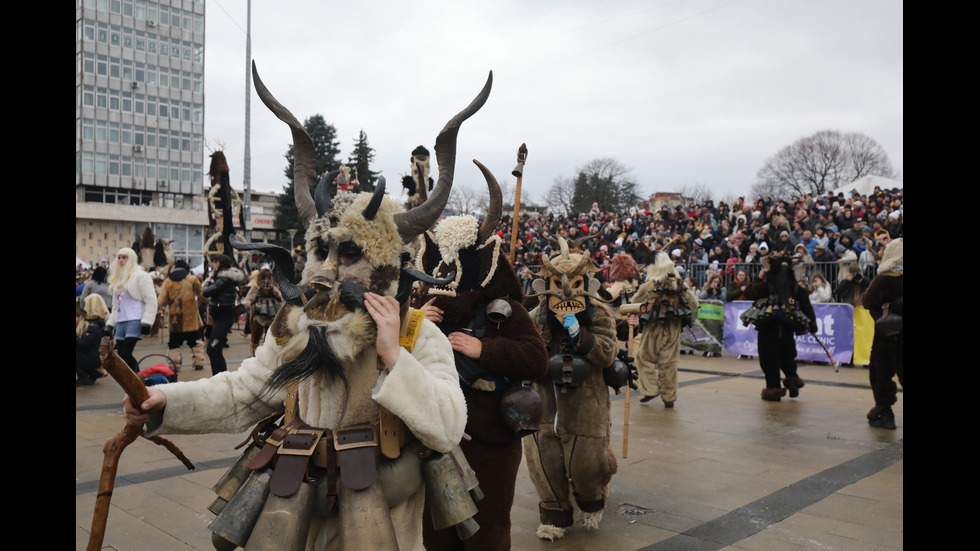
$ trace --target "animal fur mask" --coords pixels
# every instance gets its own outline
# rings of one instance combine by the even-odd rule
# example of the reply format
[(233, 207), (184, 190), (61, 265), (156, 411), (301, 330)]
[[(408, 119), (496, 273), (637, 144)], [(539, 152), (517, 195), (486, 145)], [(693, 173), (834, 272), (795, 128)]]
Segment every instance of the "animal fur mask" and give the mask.
[(527, 296), (548, 296), (548, 308), (560, 318), (566, 314), (577, 314), (586, 310), (589, 298), (605, 302), (598, 294), (601, 283), (593, 276), (600, 269), (592, 262), (588, 251), (572, 254), (565, 239), (558, 237), (560, 251), (550, 258), (542, 256), (543, 266), (540, 272), (533, 274), (539, 277), (532, 284), (534, 293)]

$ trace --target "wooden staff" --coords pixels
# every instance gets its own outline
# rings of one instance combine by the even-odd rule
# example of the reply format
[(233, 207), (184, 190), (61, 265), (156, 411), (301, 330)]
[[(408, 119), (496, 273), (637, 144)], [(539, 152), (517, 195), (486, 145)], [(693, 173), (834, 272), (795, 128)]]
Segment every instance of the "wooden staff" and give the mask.
[(527, 154), (527, 148), (525, 143), (522, 143), (518, 150), (517, 164), (511, 174), (517, 178), (516, 185), (516, 191), (514, 205), (513, 226), (509, 260), (512, 266), (515, 262), (516, 248), (516, 244), (519, 226), (519, 213), (521, 192), (522, 178), (524, 166)]
[[(87, 551), (99, 551), (102, 547), (111, 498), (119, 460), (123, 450), (143, 433), (142, 428), (127, 424), (121, 431), (107, 440), (104, 446), (104, 459), (95, 506), (91, 531)], [(100, 346), (100, 355), (103, 367), (119, 384), (129, 397), (133, 405), (138, 407), (149, 398), (149, 394), (144, 384), (123, 360), (112, 350), (112, 338), (107, 336), (102, 339)], [(194, 469), (193, 465), (173, 443), (161, 437), (152, 437), (148, 439), (168, 449), (190, 470)]]
[[(622, 457), (627, 459), (628, 451), (628, 437), (629, 417), (631, 386), (631, 373), (627, 380), (625, 400), (624, 415), (623, 444), (623, 452)], [(622, 304), (619, 309), (620, 315), (627, 315), (631, 314), (640, 315), (646, 313), (647, 309), (646, 304)], [(630, 357), (633, 357), (634, 349), (634, 330), (632, 325), (628, 325), (628, 331), (627, 352)]]
[(815, 332), (810, 332), (811, 336), (818, 342), (823, 349), (827, 355), (833, 368), (834, 368), (835, 372), (839, 372), (839, 362), (837, 362), (827, 348), (817, 336)]

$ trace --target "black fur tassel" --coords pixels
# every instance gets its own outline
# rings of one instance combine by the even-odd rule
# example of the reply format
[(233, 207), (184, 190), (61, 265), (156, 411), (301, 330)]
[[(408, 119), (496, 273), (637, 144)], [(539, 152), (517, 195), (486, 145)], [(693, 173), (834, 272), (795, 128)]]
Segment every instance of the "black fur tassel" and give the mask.
[(260, 398), (271, 394), (292, 382), (298, 383), (308, 379), (315, 374), (319, 372), (325, 373), (331, 380), (340, 380), (347, 387), (348, 383), (341, 366), (334, 354), (331, 347), (322, 330), (314, 327), (309, 330), (309, 340), (305, 349), (293, 360), (283, 364), (275, 370), (259, 394)]

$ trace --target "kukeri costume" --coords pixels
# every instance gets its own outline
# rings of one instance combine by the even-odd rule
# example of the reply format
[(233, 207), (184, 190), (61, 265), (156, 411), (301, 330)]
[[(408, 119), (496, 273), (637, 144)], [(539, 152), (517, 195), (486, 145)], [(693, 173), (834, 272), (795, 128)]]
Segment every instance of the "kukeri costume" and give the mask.
[(647, 267), (647, 278), (632, 297), (632, 304), (647, 305), (647, 312), (640, 316), (640, 340), (635, 356), (639, 374), (638, 387), (643, 395), (640, 402), (646, 402), (659, 395), (666, 407), (672, 408), (677, 399), (677, 366), (680, 350), (682, 329), (696, 319), (699, 304), (693, 292), (683, 281), (667, 253), (657, 250), (653, 262)]
[(427, 502), (424, 541), (428, 551), (456, 549), (499, 551), (510, 548), (511, 512), (517, 475), (522, 455), (520, 438), (529, 428), (531, 413), (522, 406), (530, 406), (524, 393), (535, 396), (521, 381), (540, 378), (545, 373), (547, 358), (544, 344), (522, 303), (522, 287), (501, 248), (501, 238), (494, 231), (501, 212), (500, 189), (489, 170), (477, 162), (487, 180), (491, 195), (490, 207), (482, 225), (473, 216), (453, 216), (441, 221), (434, 231), (425, 234), (415, 263), (431, 277), (451, 279), (447, 285), (430, 286), (421, 298), (422, 305), (435, 296), (434, 306), (444, 311), (439, 328), (451, 338), (461, 338), (461, 333), (480, 339), (481, 353), (476, 360), (456, 351), (456, 365), (467, 405), (468, 419), (465, 432), (472, 438), (462, 441), (460, 446), (481, 483), (485, 496), (476, 503), (478, 512), (474, 518), (481, 528), (465, 540), (455, 530), (437, 529), (428, 520), (431, 510)]
[[(744, 325), (752, 324), (758, 330), (758, 346), (760, 365), (767, 381), (761, 395), (763, 400), (778, 402), (789, 391), (790, 397), (797, 397), (805, 382), (797, 373), (795, 336), (816, 332), (816, 317), (806, 289), (798, 284), (793, 267), (795, 260), (790, 252), (774, 252), (762, 260), (765, 268), (764, 278), (754, 282), (745, 290), (745, 299), (754, 301), (752, 306), (740, 315)], [(784, 376), (782, 383), (785, 388), (780, 387), (780, 373)]]
[(597, 293), (601, 283), (592, 275), (599, 270), (587, 253), (570, 253), (565, 239), (559, 238), (560, 251), (550, 259), (543, 257), (543, 267), (533, 285), (540, 302), (531, 315), (547, 346), (550, 355), (548, 376), (537, 380), (534, 385), (542, 404), (540, 430), (524, 439), (524, 449), (530, 477), (540, 498), (538, 538), (552, 540), (561, 538), (573, 523), (572, 497), (582, 513), (582, 524), (587, 528), (599, 528), (611, 478), (617, 471), (617, 462), (610, 448), (610, 402), (606, 376), (617, 356), (618, 348), (614, 315), (599, 299)]
[(271, 325), (283, 303), (283, 299), (281, 293), (274, 283), (272, 271), (266, 268), (256, 271), (243, 302), (250, 310), (249, 321), (251, 325), (250, 337), (253, 354), (265, 336), (266, 332)]
[(169, 349), (168, 354), (179, 372), (182, 365), (181, 345), (186, 343), (192, 352), (192, 365), (195, 370), (203, 369), (205, 356), (205, 341), (202, 333), (203, 323), (199, 313), (199, 303), (203, 298), (201, 282), (187, 269), (186, 261), (177, 261), (174, 267), (161, 287), (158, 299), (160, 307), (168, 307)]
[(863, 303), (875, 320), (875, 332), (869, 361), (869, 377), (875, 405), (867, 414), (869, 424), (878, 428), (895, 429), (895, 417), (891, 406), (897, 402), (897, 387), (894, 379), (895, 375), (904, 389), (904, 359), (903, 288), (904, 270), (903, 239), (899, 238), (890, 242), (886, 247), (876, 276), (862, 297)]
[[(479, 109), (489, 94), (490, 81), (469, 107), (448, 122), (436, 141), (441, 180), (428, 202), (408, 212), (385, 194), (383, 177), (374, 193), (335, 193), (331, 186), (318, 186), (313, 198), (309, 192), (315, 158), (313, 142), (297, 119), (272, 97), (253, 69), (256, 89), (263, 102), (292, 129), (295, 153), (294, 170), (297, 207), (306, 227), (309, 260), (299, 284), (295, 283), (288, 251), (270, 244), (245, 244), (232, 237), (229, 242), (240, 250), (263, 250), (275, 259), (275, 273), (286, 303), (279, 311), (262, 346), (236, 370), (198, 381), (165, 385), (167, 404), (162, 416), (151, 418), (149, 434), (238, 432), (258, 423), (239, 465), (246, 473), (226, 499), (221, 483), (213, 507), (221, 512), (211, 525), (217, 546), (243, 546), (240, 531), (219, 532), (225, 512), (243, 517), (253, 509), (236, 507), (240, 495), (265, 503), (244, 536), (250, 549), (345, 549), (422, 550), (422, 510), (428, 479), (424, 462), (454, 451), (462, 436), (467, 416), (450, 345), (443, 334), (419, 312), (402, 305), (401, 349), (394, 364), (386, 368), (377, 355), (377, 325), (363, 307), (364, 291), (405, 300), (416, 275), (404, 270), (409, 242), (438, 218), (448, 199), (455, 159), (455, 139), (460, 123)], [(284, 411), (285, 416), (280, 426), (264, 424)]]

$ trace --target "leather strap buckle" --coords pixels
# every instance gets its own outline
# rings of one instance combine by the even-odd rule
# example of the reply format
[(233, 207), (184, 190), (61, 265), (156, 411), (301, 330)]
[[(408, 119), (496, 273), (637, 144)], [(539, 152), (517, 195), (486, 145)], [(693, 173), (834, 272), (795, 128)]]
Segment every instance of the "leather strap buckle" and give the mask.
[(333, 431), (334, 449), (337, 451), (367, 447), (378, 446), (379, 442), (377, 433), (373, 425), (366, 424), (348, 427), (342, 430)]
[(277, 451), (279, 455), (287, 455), (312, 456), (323, 431), (314, 429), (298, 429), (292, 431), (283, 438), (282, 444)]

